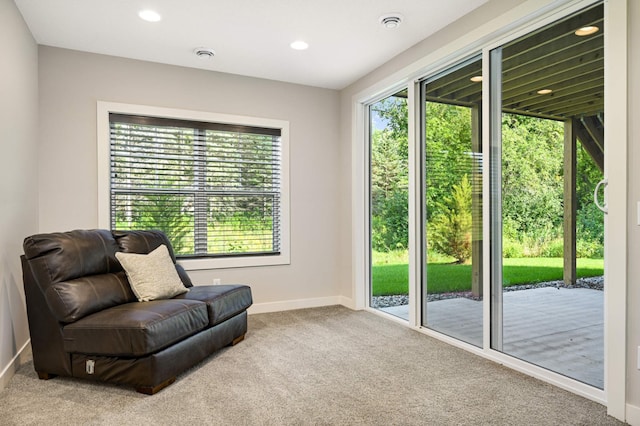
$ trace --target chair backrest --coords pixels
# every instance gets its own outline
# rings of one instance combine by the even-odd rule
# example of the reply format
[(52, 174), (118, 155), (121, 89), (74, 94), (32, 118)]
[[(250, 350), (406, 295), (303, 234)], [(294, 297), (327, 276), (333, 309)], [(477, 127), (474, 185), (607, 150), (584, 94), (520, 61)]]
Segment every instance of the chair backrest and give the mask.
[(73, 322), (87, 315), (109, 307), (135, 300), (125, 275), (115, 255), (119, 247), (111, 232), (106, 230), (76, 230), (63, 233), (37, 234), (26, 238), (24, 242), (25, 259), (31, 270), (36, 283), (43, 294), (51, 311), (60, 322)]
[[(134, 253), (147, 254), (162, 244), (166, 245), (175, 264), (175, 257), (170, 243), (165, 234), (159, 231), (124, 231), (94, 230), (76, 230), (71, 232), (42, 234), (27, 237), (24, 242), (25, 260), (31, 271), (34, 280), (43, 294), (49, 308), (58, 321), (65, 323), (72, 322), (92, 313), (121, 304), (136, 301), (125, 274), (115, 256), (118, 251)], [(176, 265), (179, 275), (187, 287), (192, 285), (187, 274), (180, 266)], [(25, 281), (25, 286), (34, 284)]]

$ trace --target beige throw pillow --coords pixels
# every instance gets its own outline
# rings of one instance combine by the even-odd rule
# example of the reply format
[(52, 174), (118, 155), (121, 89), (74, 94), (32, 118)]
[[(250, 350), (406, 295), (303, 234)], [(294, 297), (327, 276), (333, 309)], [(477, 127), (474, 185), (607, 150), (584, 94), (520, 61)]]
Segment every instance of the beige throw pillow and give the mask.
[(149, 301), (159, 299), (166, 299), (189, 291), (183, 284), (179, 277), (174, 264), (165, 245), (161, 245), (148, 254), (141, 254), (117, 252), (116, 257), (124, 269), (128, 278), (132, 290), (139, 301)]

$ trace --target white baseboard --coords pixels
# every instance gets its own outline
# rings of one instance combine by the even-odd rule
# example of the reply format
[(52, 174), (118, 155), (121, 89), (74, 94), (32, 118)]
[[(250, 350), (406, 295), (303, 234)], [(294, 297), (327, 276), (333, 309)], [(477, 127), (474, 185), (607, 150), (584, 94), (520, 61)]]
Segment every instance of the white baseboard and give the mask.
[(253, 304), (247, 311), (249, 315), (255, 314), (266, 313), (309, 308), (336, 305), (343, 305), (351, 309), (351, 304), (350, 299), (340, 296), (330, 296), (328, 297), (302, 299), (272, 302)]
[(348, 308), (352, 310), (359, 310), (355, 308), (355, 304), (354, 299), (343, 296), (338, 296), (339, 300), (340, 300), (339, 304)]
[(625, 421), (629, 424), (633, 426), (640, 426), (640, 407), (634, 405), (628, 404), (626, 404), (626, 417)]
[(31, 353), (30, 340), (28, 340), (22, 347), (0, 374), (0, 391), (5, 389), (11, 379), (14, 375), (17, 370), (24, 362), (28, 361), (31, 357)]

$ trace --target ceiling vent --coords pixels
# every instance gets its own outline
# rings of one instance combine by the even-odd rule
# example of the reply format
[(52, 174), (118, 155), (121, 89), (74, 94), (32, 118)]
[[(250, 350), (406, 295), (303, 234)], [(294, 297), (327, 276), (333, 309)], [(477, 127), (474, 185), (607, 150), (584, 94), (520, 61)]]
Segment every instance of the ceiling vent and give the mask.
[(214, 57), (216, 52), (212, 49), (203, 47), (199, 47), (195, 49), (194, 48), (194, 52), (197, 57), (201, 59), (209, 59)]
[(392, 13), (390, 14), (382, 15), (379, 19), (380, 24), (385, 28), (389, 29), (393, 29), (398, 27), (401, 24), (402, 20), (402, 15), (401, 15), (397, 13)]

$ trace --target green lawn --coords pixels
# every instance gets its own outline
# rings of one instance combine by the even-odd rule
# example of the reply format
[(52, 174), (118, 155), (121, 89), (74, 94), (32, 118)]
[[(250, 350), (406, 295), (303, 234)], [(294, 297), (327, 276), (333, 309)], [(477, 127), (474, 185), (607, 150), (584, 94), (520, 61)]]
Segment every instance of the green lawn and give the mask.
[[(508, 258), (503, 260), (503, 286), (558, 280), (562, 279), (563, 273), (563, 258)], [(438, 293), (456, 291), (467, 291), (471, 289), (471, 265), (459, 265), (447, 263), (430, 263), (427, 267), (429, 293)], [(372, 266), (373, 296), (401, 294), (408, 294), (408, 265), (404, 263), (389, 263)], [(602, 275), (604, 266), (603, 259), (577, 259), (577, 277), (585, 277)]]

